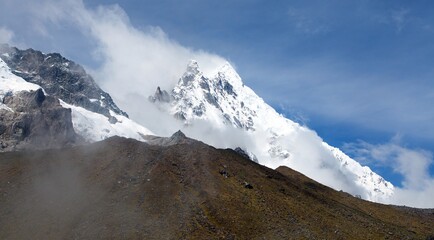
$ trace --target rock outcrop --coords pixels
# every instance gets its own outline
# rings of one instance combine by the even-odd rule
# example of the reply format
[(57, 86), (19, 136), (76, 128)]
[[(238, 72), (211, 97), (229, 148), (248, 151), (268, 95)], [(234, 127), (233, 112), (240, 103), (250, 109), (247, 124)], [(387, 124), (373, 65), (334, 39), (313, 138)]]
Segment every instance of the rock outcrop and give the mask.
[(53, 97), (45, 95), (41, 88), (37, 90), (29, 92), (25, 91), (20, 92), (13, 95), (5, 96), (3, 100), (3, 104), (7, 105), (9, 109), (0, 109), (0, 151), (9, 151), (27, 149), (36, 149), (59, 148), (77, 143), (80, 139), (74, 131), (71, 119), (71, 110), (64, 108), (60, 105), (59, 100)]

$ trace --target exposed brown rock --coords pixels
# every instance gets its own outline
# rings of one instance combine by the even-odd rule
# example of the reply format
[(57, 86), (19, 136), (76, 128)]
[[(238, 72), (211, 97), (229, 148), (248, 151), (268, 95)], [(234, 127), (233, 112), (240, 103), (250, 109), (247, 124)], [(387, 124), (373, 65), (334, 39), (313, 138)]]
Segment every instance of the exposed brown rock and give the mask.
[[(425, 239), (434, 233), (434, 211), (396, 207), (367, 202), (345, 193), (337, 192), (287, 168), (280, 168), (276, 171), (259, 165), (244, 158), (232, 150), (220, 150), (187, 138), (174, 144), (152, 145), (118, 137), (87, 146), (45, 151), (0, 153), (0, 239), (243, 239)], [(245, 182), (254, 188), (246, 188)]]

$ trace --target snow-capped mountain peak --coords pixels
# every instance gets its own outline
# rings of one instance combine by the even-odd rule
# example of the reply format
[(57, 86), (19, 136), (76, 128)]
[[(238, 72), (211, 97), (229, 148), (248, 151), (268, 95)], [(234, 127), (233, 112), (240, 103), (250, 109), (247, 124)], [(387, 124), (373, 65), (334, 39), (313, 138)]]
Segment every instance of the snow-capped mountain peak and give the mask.
[(202, 74), (200, 70), (199, 69), (199, 65), (197, 61), (195, 60), (190, 60), (189, 64), (187, 66), (186, 73), (185, 71), (184, 76), (187, 75), (196, 75), (200, 73)]
[[(170, 91), (170, 97), (164, 97), (170, 101), (159, 101), (161, 96), (150, 97), (157, 103), (169, 104), (165, 108), (161, 108), (185, 123), (188, 129), (183, 130), (187, 132), (195, 127), (195, 121), (206, 122), (215, 128), (221, 130), (234, 128), (246, 132), (250, 142), (252, 138), (254, 143), (247, 147), (246, 152), (258, 159), (259, 163), (274, 168), (283, 165), (293, 168), (322, 183), (339, 190), (343, 190), (370, 200), (379, 201), (387, 198), (393, 194), (393, 185), (382, 178), (368, 168), (362, 166), (339, 150), (326, 144), (315, 132), (288, 119), (279, 114), (251, 89), (245, 85), (239, 75), (229, 62), (222, 65), (213, 76), (205, 76), (201, 71), (197, 61), (191, 61), (187, 66), (186, 71), (178, 81), (177, 85)], [(234, 148), (246, 144), (241, 138), (236, 145), (230, 147)], [(207, 135), (198, 135), (199, 140), (207, 142)], [(166, 91), (157, 89), (157, 95)]]
[[(240, 77), (228, 62), (220, 68), (214, 76), (208, 77), (204, 75), (196, 61), (192, 60), (188, 65), (186, 71), (179, 80), (177, 86), (171, 91), (173, 100), (170, 112), (178, 118), (186, 121), (186, 123), (194, 119), (206, 119), (212, 122), (216, 126), (224, 127), (227, 122), (241, 128), (250, 129), (253, 124), (250, 116), (257, 113), (247, 108), (242, 100), (244, 96), (240, 98), (236, 92), (252, 94), (254, 92), (243, 85)], [(158, 99), (158, 96), (153, 97)], [(223, 121), (220, 120), (223, 116)]]
[(200, 71), (198, 63), (194, 60), (190, 60), (189, 64), (188, 64), (185, 72), (179, 80), (178, 85), (183, 85), (185, 86), (193, 84), (198, 81), (203, 77), (203, 72)]
[[(89, 142), (98, 141), (116, 135), (145, 141), (145, 135), (151, 135), (152, 132), (128, 118), (127, 114), (117, 107), (110, 95), (99, 88), (90, 75), (88, 75), (82, 67), (56, 53), (46, 54), (31, 49), (22, 50), (4, 45), (0, 45), (0, 120), (0, 151), (9, 151), (18, 148), (34, 147), (36, 141), (37, 148), (54, 147), (62, 147), (64, 143), (73, 144), (84, 141)], [(39, 139), (48, 139), (46, 144)]]
[(244, 85), (241, 78), (236, 71), (232, 65), (228, 62), (227, 62), (219, 68), (218, 67), (218, 71), (215, 77), (215, 79), (223, 79), (230, 83), (232, 86), (238, 89), (244, 86)]

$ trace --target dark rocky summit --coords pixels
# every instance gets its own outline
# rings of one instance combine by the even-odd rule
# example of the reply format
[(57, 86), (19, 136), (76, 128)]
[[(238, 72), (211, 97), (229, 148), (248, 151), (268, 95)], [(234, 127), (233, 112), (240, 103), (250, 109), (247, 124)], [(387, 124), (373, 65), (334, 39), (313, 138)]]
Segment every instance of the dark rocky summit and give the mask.
[(63, 57), (57, 53), (46, 54), (32, 49), (21, 50), (3, 43), (0, 47), (0, 57), (7, 65), (13, 73), (26, 81), (39, 85), (42, 89), (31, 92), (23, 91), (15, 93), (6, 92), (1, 100), (4, 107), (0, 111), (0, 151), (10, 151), (26, 149), (36, 149), (59, 148), (83, 142), (85, 140), (74, 132), (72, 121), (71, 110), (63, 108), (60, 104), (59, 99), (69, 104), (81, 107), (93, 112), (107, 116), (110, 123), (115, 124), (119, 120), (109, 112), (129, 117), (128, 115), (117, 107), (109, 94), (100, 89), (91, 76), (87, 74), (81, 66)]
[(69, 104), (79, 106), (91, 111), (99, 113), (104, 115), (110, 117), (109, 110), (121, 115), (126, 116), (128, 115), (118, 108), (109, 94), (100, 89), (91, 76), (79, 65), (63, 57), (57, 53), (52, 53), (46, 54), (32, 49), (22, 50), (4, 44), (0, 46), (0, 56), (8, 65), (14, 73), (29, 82), (37, 84), (43, 88), (48, 95), (61, 99)]
[(162, 102), (169, 103), (172, 99), (172, 98), (166, 90), (160, 90), (162, 89), (158, 86), (154, 95), (155, 96), (149, 96), (149, 101), (154, 102)]

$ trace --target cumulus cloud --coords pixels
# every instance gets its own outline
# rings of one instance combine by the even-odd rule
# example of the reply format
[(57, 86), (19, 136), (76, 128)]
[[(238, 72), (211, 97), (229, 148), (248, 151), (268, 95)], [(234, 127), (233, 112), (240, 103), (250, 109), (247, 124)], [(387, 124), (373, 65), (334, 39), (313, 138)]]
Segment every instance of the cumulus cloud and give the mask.
[(14, 36), (14, 35), (13, 31), (12, 31), (7, 28), (3, 26), (0, 26), (0, 43), (11, 43), (12, 39)]
[(398, 139), (394, 138), (388, 143), (375, 145), (361, 141), (355, 143), (347, 144), (343, 147), (348, 151), (355, 155), (357, 159), (364, 162), (369, 161), (375, 161), (372, 163), (385, 167), (389, 167), (395, 172), (399, 174), (403, 177), (402, 183), (402, 187), (397, 187), (394, 194), (390, 200), (390, 203), (420, 207), (433, 207), (432, 200), (434, 197), (434, 176), (430, 176), (429, 169), (434, 162), (433, 156), (431, 152), (421, 149), (412, 149), (401, 146)]
[(185, 70), (186, 66), (190, 59), (195, 59), (200, 62), (205, 74), (210, 74), (219, 66), (223, 65), (225, 61), (222, 57), (202, 51), (197, 51), (184, 47), (169, 39), (159, 27), (151, 27), (144, 31), (140, 31), (130, 25), (122, 10), (117, 7), (111, 8), (99, 8), (96, 14), (91, 14), (92, 25), (90, 30), (93, 37), (97, 39), (99, 43), (97, 53), (103, 60), (103, 66), (95, 71), (95, 75), (104, 89), (111, 93), (120, 105), (134, 118), (144, 125), (152, 129), (156, 134), (167, 135), (179, 128), (179, 123), (167, 119), (163, 129), (161, 123), (155, 119), (164, 119), (163, 113), (150, 103), (147, 98), (152, 95), (158, 86), (164, 89), (171, 89)]

